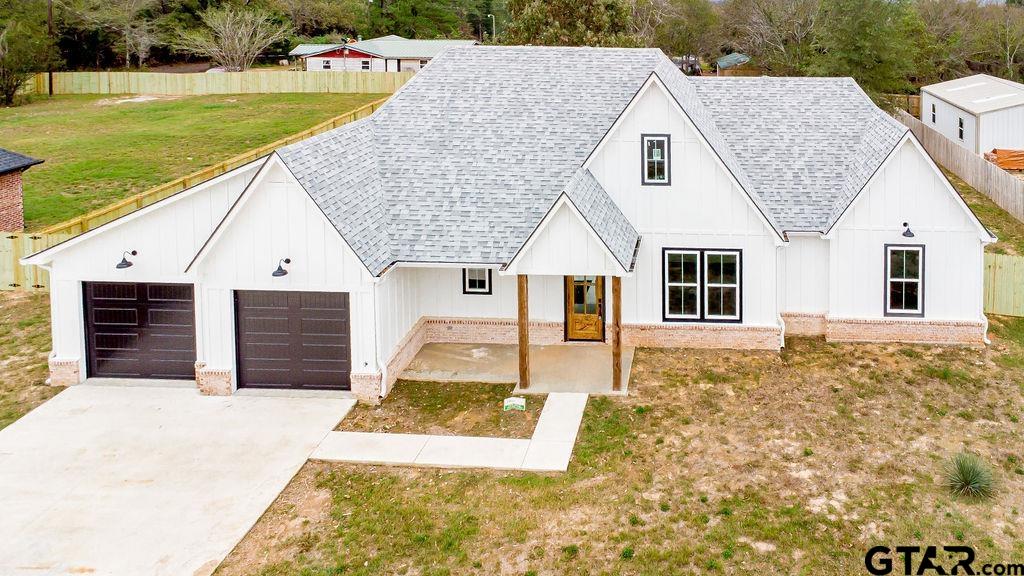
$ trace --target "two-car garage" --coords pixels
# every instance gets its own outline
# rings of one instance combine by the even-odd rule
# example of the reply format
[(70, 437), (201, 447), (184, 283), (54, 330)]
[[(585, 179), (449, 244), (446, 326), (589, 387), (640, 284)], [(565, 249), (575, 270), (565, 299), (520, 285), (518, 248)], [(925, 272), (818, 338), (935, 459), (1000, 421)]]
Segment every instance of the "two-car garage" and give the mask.
[[(350, 389), (351, 365), (349, 303), (348, 293), (277, 291), (234, 291), (237, 387), (325, 389)], [(196, 339), (194, 287), (189, 284), (87, 282), (83, 284), (87, 370), (88, 377), (172, 379), (195, 379)]]

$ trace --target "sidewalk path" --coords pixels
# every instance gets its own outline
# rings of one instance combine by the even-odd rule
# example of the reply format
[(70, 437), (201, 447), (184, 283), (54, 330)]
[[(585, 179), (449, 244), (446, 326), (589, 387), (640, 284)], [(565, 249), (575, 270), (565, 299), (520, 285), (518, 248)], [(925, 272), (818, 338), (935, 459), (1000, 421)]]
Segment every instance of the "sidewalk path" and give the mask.
[(586, 393), (549, 393), (531, 439), (351, 432), (330, 432), (310, 457), (317, 460), (374, 464), (439, 467), (542, 471), (566, 471), (568, 466), (588, 397)]

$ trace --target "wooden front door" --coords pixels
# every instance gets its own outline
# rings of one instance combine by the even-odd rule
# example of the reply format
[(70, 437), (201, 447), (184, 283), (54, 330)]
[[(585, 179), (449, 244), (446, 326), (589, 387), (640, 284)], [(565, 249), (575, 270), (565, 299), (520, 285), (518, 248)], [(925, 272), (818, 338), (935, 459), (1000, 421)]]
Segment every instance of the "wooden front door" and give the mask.
[(567, 340), (589, 340), (600, 341), (604, 339), (604, 276), (567, 276), (565, 280), (566, 294), (566, 311), (565, 316)]

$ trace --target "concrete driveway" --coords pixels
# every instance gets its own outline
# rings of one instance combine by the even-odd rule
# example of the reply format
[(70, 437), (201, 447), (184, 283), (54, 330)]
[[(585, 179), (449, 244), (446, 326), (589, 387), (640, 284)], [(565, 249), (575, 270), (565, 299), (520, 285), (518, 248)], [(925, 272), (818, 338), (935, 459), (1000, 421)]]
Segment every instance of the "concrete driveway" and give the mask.
[(65, 391), (0, 432), (0, 574), (157, 575), (189, 576), (210, 574), (264, 512), (318, 444), (355, 403), (351, 400), (319, 397), (202, 397), (192, 388), (126, 387), (79, 385)]

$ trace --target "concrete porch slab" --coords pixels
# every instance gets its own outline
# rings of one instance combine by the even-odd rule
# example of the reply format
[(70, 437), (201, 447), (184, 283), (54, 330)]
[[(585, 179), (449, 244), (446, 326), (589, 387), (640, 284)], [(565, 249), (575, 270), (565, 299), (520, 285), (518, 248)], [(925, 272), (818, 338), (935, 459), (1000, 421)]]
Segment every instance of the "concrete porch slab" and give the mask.
[[(601, 343), (568, 343), (552, 345), (530, 345), (531, 386), (526, 390), (515, 389), (515, 394), (548, 394), (554, 392), (576, 392), (594, 395), (626, 395), (635, 349), (631, 347), (622, 347), (623, 390), (612, 391), (611, 346)], [(423, 346), (401, 375), (404, 379), (424, 381), (455, 382), (518, 383), (518, 346), (505, 344), (476, 344), (430, 343)]]

